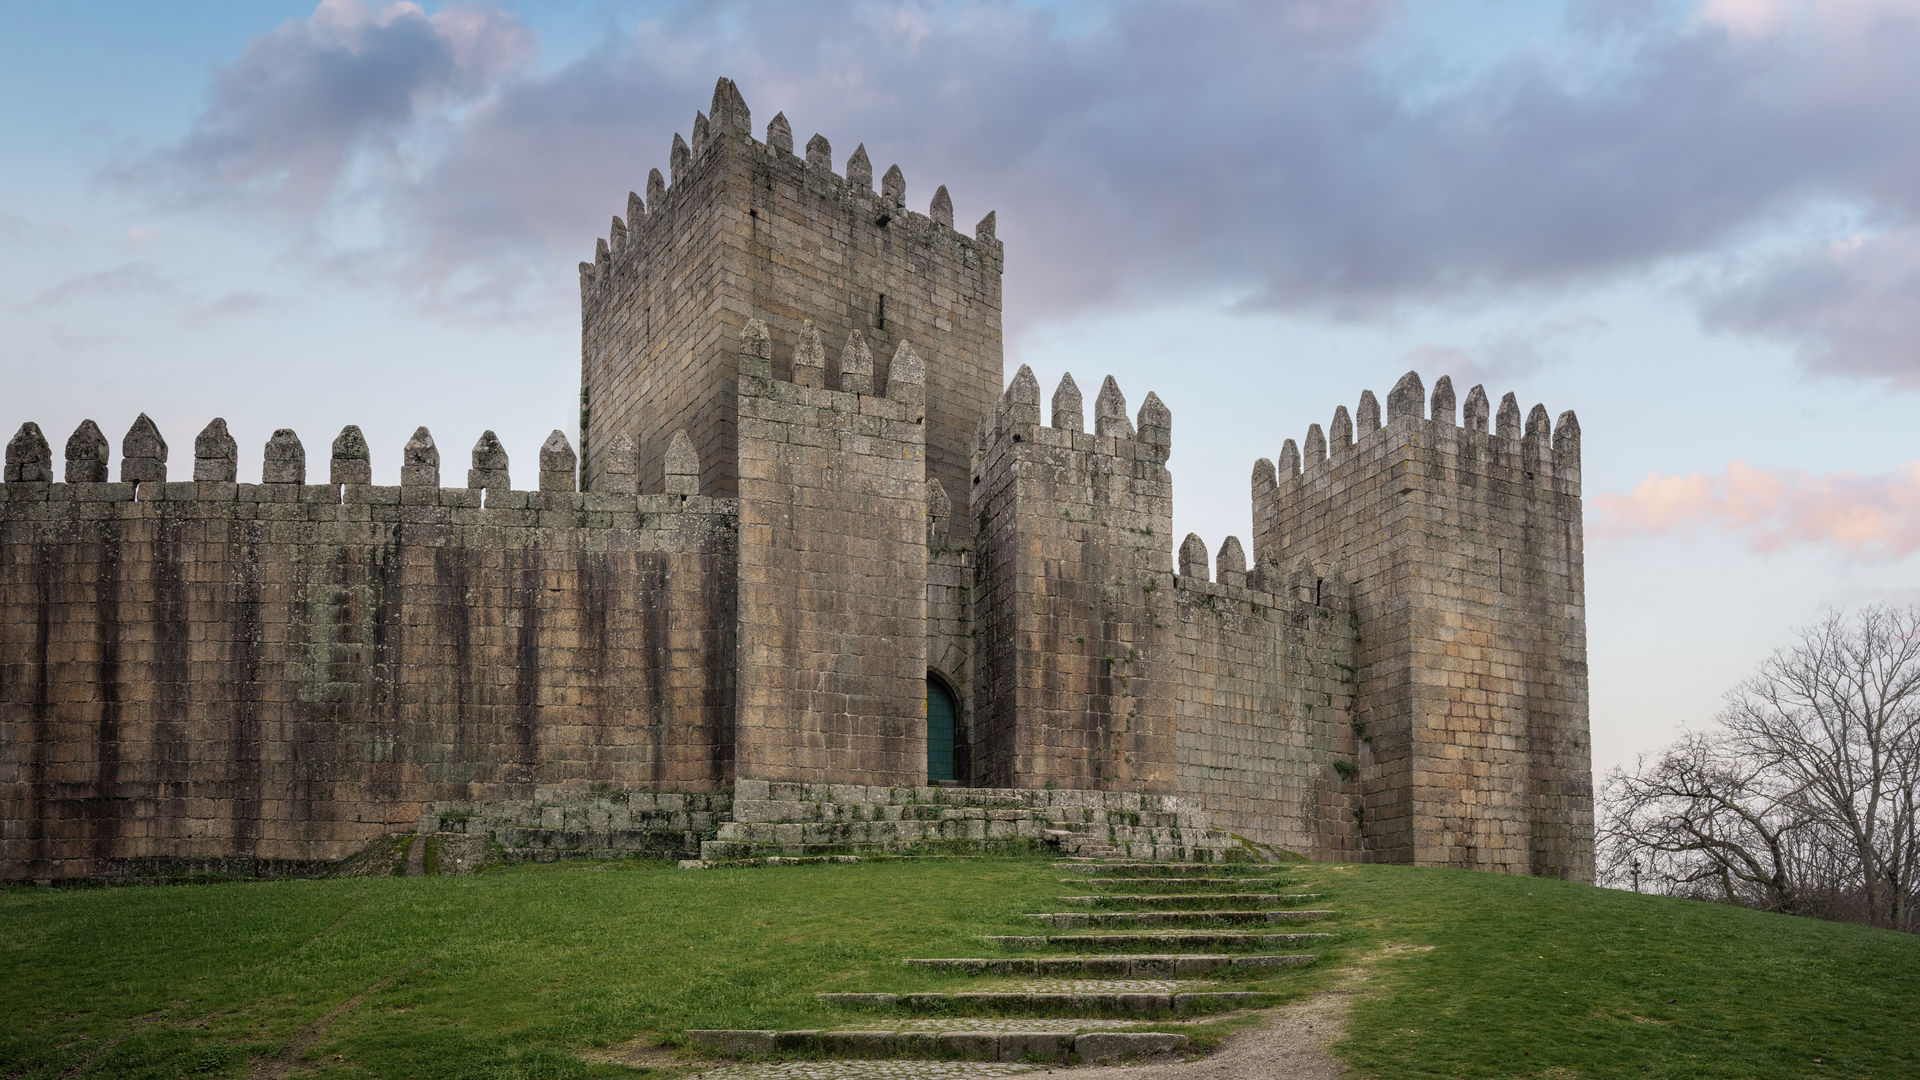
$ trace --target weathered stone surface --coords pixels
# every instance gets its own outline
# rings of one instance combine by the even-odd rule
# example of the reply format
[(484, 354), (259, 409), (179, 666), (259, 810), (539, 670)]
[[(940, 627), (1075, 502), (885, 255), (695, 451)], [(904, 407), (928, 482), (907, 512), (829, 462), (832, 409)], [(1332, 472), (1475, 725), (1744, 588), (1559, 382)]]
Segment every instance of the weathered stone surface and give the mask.
[(122, 441), (121, 482), (165, 482), (168, 447), (153, 422), (145, 413), (140, 413)]
[(1070, 373), (1065, 373), (1051, 398), (1050, 426), (1056, 429), (1078, 433), (1084, 431), (1084, 407), (1081, 393)]
[(262, 476), (263, 484), (305, 484), (305, 459), (304, 448), (297, 435), (292, 429), (281, 428), (273, 433), (264, 449)]
[(486, 490), (490, 492), (502, 492), (510, 489), (509, 461), (507, 452), (493, 431), (489, 429), (482, 433), (471, 452), (471, 466), (467, 475), (467, 488), (471, 490)]
[(425, 425), (417, 428), (403, 448), (401, 478), (401, 487), (438, 488), (440, 460), (436, 443)]
[[(573, 492), (576, 487), (577, 458), (563, 431), (555, 429), (544, 442), (539, 453), (540, 480), (538, 489), (543, 492)], [(620, 478), (627, 478), (629, 484), (634, 474), (633, 456), (615, 438), (609, 454), (618, 464), (611, 465), (604, 474), (615, 493), (620, 493)]]
[(329, 482), (338, 485), (371, 485), (370, 449), (360, 428), (355, 425), (345, 425), (332, 444), (330, 452)]
[(766, 132), (766, 142), (769, 147), (779, 152), (789, 154), (793, 153), (794, 139), (791, 126), (783, 112), (778, 112), (769, 123)]
[(110, 447), (107, 439), (92, 419), (82, 421), (67, 441), (65, 448), (65, 479), (67, 483), (104, 483), (108, 481)]
[(7, 446), (5, 480), (9, 484), (51, 483), (54, 478), (51, 450), (39, 426), (31, 421), (24, 422)]

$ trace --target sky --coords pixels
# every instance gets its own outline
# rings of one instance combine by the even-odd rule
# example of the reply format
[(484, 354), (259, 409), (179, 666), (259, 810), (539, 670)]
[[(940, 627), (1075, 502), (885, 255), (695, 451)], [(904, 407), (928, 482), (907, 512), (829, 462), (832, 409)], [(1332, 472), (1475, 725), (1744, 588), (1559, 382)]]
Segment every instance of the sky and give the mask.
[(726, 74), (740, 86), (759, 130), (780, 110), (802, 145), (813, 131), (903, 169), (916, 208), (946, 184), (963, 228), (993, 209), (1004, 246), (1007, 374), (1031, 364), (1047, 392), (1069, 370), (1083, 388), (1112, 373), (1134, 406), (1155, 390), (1174, 413), (1175, 535), (1249, 536), (1251, 463), (1410, 369), (1578, 413), (1582, 431), (1593, 746), (1599, 774), (1711, 721), (1725, 692), (1824, 608), (1920, 601), (1920, 107), (1920, 0), (1200, 0), (1188, 3), (428, 3), (241, 2), (0, 5), (0, 428), (36, 420), (56, 446), (87, 417), (114, 442), (144, 410), (186, 462), (200, 427), (223, 415), (242, 447), (241, 479), (255, 478), (271, 431), (291, 426), (316, 456), (347, 422), (366, 430), (378, 481), (394, 482), (407, 435), (427, 424), (453, 467), (484, 428), (497, 431), (525, 485), (549, 430), (573, 432), (579, 375), (577, 266)]

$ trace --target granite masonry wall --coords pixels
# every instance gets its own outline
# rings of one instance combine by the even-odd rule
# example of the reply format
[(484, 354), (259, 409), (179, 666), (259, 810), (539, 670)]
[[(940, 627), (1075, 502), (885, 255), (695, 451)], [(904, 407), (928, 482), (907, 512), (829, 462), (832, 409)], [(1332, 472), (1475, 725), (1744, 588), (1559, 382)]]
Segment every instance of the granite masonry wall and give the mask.
[(881, 396), (868, 375), (844, 372), (839, 390), (775, 380), (771, 374), (771, 342), (756, 319), (743, 331), (738, 395), (740, 459), (739, 616), (741, 692), (738, 699), (736, 760), (740, 777), (761, 780), (892, 785), (926, 782), (927, 528), (925, 370), (910, 344), (901, 343)]
[(1176, 782), (1173, 685), (1155, 674), (1173, 637), (1152, 602), (1153, 571), (1165, 569), (1170, 559), (1171, 478), (1164, 465), (1171, 446), (1171, 414), (1149, 393), (1136, 432), (1120, 392), (1109, 377), (1096, 404), (1095, 432), (1085, 432), (1080, 393), (1069, 375), (1055, 395), (1050, 425), (1041, 425), (1039, 389), (1032, 372), (1022, 366), (981, 431), (975, 458), (977, 528), (974, 591), (976, 616), (974, 777), (988, 786), (1060, 786), (1170, 793)]
[(593, 262), (582, 264), (584, 478), (594, 491), (602, 471), (598, 449), (619, 433), (636, 439), (643, 476), (656, 472), (672, 430), (686, 427), (703, 464), (702, 490), (724, 495), (735, 493), (733, 340), (751, 317), (763, 320), (776, 346), (775, 376), (813, 386), (840, 386), (838, 367), (793, 371), (789, 359), (812, 330), (837, 351), (857, 330), (875, 361), (872, 379), (885, 386), (888, 363), (902, 341), (911, 341), (926, 365), (928, 473), (944, 481), (961, 517), (968, 516), (968, 446), (977, 419), (991, 408), (1002, 387), (1001, 284), (1003, 254), (989, 213), (970, 237), (953, 229), (953, 208), (944, 186), (935, 192), (926, 215), (905, 209), (905, 179), (894, 166), (874, 192), (874, 170), (862, 145), (835, 174), (828, 140), (816, 134), (798, 155), (784, 114), (772, 118), (763, 143), (752, 138), (748, 109), (734, 85), (724, 78), (716, 88), (710, 114), (696, 114), (691, 144), (675, 136), (668, 179), (653, 171), (645, 196), (629, 194), (624, 221), (616, 217)]
[(1540, 405), (1523, 426), (1514, 396), (1506, 395), (1490, 433), (1488, 398), (1479, 386), (1469, 393), (1460, 425), (1450, 379), (1435, 384), (1431, 403), (1418, 377), (1410, 373), (1391, 392), (1384, 426), (1373, 394), (1364, 393), (1355, 419), (1336, 411), (1330, 439), (1313, 426), (1303, 453), (1288, 439), (1276, 468), (1264, 460), (1254, 468), (1256, 559), (1269, 572), (1325, 573), (1350, 581), (1358, 636), (1354, 693), (1366, 843), (1373, 858), (1592, 879), (1592, 825), (1578, 423), (1568, 411), (1555, 429)]
[(67, 482), (52, 482), (51, 456), (35, 428), (13, 441), (0, 518), (0, 873), (9, 878), (142, 877), (163, 863), (300, 863), (341, 858), (387, 832), (408, 830), (432, 802), (524, 799), (538, 787), (601, 784), (703, 791), (731, 782), (735, 503), (711, 498), (574, 493), (569, 453), (542, 473), (543, 491), (509, 491), (503, 455), (484, 437), (466, 490), (438, 487), (438, 452), (424, 428), (409, 444), (403, 487), (367, 486), (364, 442), (348, 428), (327, 483), (306, 483), (304, 453), (292, 431), (274, 435), (261, 485), (232, 483), (234, 450), (218, 420), (202, 435), (192, 481), (167, 481), (164, 444), (144, 417), (127, 439), (121, 482), (106, 482), (106, 445), (89, 423), (68, 443)]

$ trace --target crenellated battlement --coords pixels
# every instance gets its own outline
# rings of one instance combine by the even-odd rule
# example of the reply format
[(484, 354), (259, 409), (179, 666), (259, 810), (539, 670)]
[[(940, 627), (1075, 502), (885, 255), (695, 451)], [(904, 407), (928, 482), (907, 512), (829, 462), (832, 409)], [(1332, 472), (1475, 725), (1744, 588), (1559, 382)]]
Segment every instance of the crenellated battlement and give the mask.
[(673, 230), (680, 225), (675, 216), (687, 205), (689, 187), (701, 170), (715, 166), (730, 145), (801, 179), (812, 194), (845, 201), (859, 208), (862, 216), (878, 228), (897, 227), (914, 234), (935, 233), (998, 260), (1004, 247), (996, 237), (996, 214), (990, 210), (967, 235), (954, 228), (954, 205), (945, 184), (937, 187), (924, 214), (907, 208), (905, 175), (897, 164), (890, 165), (876, 193), (872, 166), (863, 142), (847, 158), (842, 173), (833, 171), (831, 143), (818, 132), (809, 139), (802, 155), (795, 155), (793, 131), (784, 113), (777, 113), (767, 126), (764, 141), (752, 137), (749, 110), (733, 80), (722, 77), (716, 86), (710, 114), (696, 111), (690, 143), (675, 133), (669, 155), (670, 180), (657, 169), (650, 170), (644, 199), (638, 192), (628, 192), (624, 219), (616, 213), (606, 236), (596, 240), (594, 260), (579, 263), (582, 290), (609, 288), (622, 272), (631, 272), (647, 250), (649, 237), (657, 230)]
[[(538, 489), (513, 490), (507, 452), (492, 431), (484, 431), (474, 445), (464, 488), (442, 487), (440, 450), (427, 427), (418, 427), (402, 449), (401, 483), (396, 487), (371, 484), (370, 449), (358, 425), (347, 425), (332, 442), (325, 481), (310, 480), (305, 446), (293, 429), (277, 429), (262, 449), (260, 483), (237, 483), (238, 449), (223, 417), (211, 420), (194, 439), (193, 480), (168, 480), (169, 448), (154, 422), (143, 412), (123, 439), (119, 482), (110, 481), (110, 446), (95, 421), (84, 419), (65, 444), (65, 482), (55, 482), (51, 448), (37, 423), (25, 422), (8, 444), (0, 501), (10, 506), (34, 503), (300, 504), (307, 506), (397, 506), (539, 514), (541, 525), (611, 525), (613, 514), (716, 511), (719, 501), (698, 499), (699, 463), (684, 432), (678, 432), (655, 493), (641, 493), (635, 485), (631, 444), (616, 447), (629, 467), (611, 474), (626, 481), (593, 493), (576, 490), (576, 457), (563, 432), (553, 431), (539, 452)], [(519, 523), (494, 514), (473, 519), (471, 523)]]

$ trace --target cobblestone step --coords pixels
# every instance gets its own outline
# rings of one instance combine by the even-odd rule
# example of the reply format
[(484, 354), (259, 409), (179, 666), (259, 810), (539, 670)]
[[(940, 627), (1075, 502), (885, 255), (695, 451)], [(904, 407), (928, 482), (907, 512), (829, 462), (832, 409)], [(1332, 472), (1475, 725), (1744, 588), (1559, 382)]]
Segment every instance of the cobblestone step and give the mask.
[(1195, 991), (1180, 993), (1160, 991), (1090, 992), (1064, 993), (1002, 991), (979, 991), (951, 993), (870, 994), (866, 993), (823, 993), (816, 996), (822, 1002), (844, 1008), (903, 1011), (916, 1013), (962, 1015), (1038, 1014), (1065, 1017), (1083, 1017), (1107, 1014), (1154, 1016), (1203, 1014), (1263, 1006), (1278, 1001), (1278, 994), (1241, 991)]
[(1071, 928), (1087, 926), (1159, 925), (1178, 926), (1196, 926), (1217, 923), (1241, 924), (1286, 922), (1327, 918), (1335, 914), (1329, 910), (1293, 909), (1269, 910), (1082, 912), (1048, 913), (1028, 913), (1025, 917), (1046, 922), (1060, 928)]
[(1283, 968), (1312, 963), (1316, 958), (1310, 954), (1180, 954), (1121, 954), (1085, 956), (964, 958), (910, 958), (905, 962), (916, 967), (973, 975), (1094, 976), (1186, 976)]
[(1146, 950), (1172, 948), (1215, 950), (1301, 945), (1332, 939), (1334, 935), (1327, 933), (1247, 933), (1196, 931), (1175, 931), (1135, 934), (987, 935), (985, 941), (1009, 949), (1072, 948), (1086, 950)]
[(1039, 1070), (1045, 1066), (1036, 1063), (910, 1059), (840, 1061), (802, 1059), (791, 1061), (732, 1062), (692, 1074), (704, 1080), (990, 1080)]
[(1057, 1063), (1107, 1061), (1179, 1051), (1189, 1046), (1187, 1036), (1168, 1032), (1069, 1031), (1049, 1030), (971, 1031), (926, 1031), (810, 1029), (788, 1031), (696, 1029), (685, 1032), (690, 1044), (731, 1056), (763, 1057), (790, 1052), (841, 1058), (938, 1058), (1006, 1062), (1037, 1061)]
[(1299, 903), (1320, 899), (1322, 894), (1229, 893), (1200, 893), (1196, 894), (1108, 894), (1058, 897), (1062, 903), (1095, 907), (1128, 907), (1163, 910), (1216, 909), (1222, 904), (1249, 909), (1279, 905), (1283, 903)]

